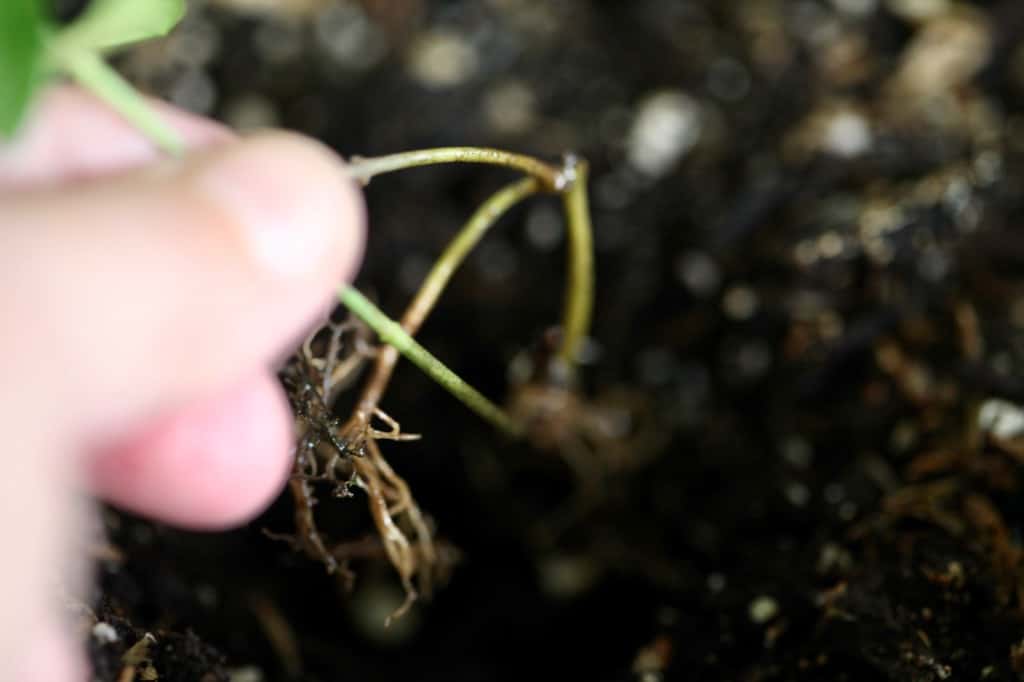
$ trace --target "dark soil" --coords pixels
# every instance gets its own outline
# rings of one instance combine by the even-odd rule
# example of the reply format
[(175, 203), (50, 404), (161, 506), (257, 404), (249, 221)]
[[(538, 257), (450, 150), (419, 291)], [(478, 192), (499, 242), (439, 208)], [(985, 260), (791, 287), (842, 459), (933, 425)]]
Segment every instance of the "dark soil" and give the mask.
[[(543, 2), (530, 0), (364, 1), (319, 9), (294, 24), (197, 6), (189, 33), (220, 45), (204, 60), (157, 46), (126, 58), (128, 71), (168, 95), (236, 122), (253, 95), (281, 124), (318, 136), (345, 154), (369, 155), (449, 144), (492, 145), (555, 159), (569, 149), (590, 159), (599, 269), (594, 361), (584, 372), (589, 396), (622, 395), (639, 418), (633, 438), (619, 448), (627, 463), (590, 508), (552, 542), (537, 538), (580, 483), (564, 460), (503, 439), (408, 364), (401, 365), (383, 406), (422, 442), (387, 445), (385, 453), (461, 558), (447, 586), (385, 632), (381, 624), (402, 593), (387, 563), (362, 562), (351, 595), (316, 563), (261, 534), (293, 531), (289, 497), (247, 528), (217, 536), (184, 533), (108, 512), (111, 542), (123, 556), (99, 562), (98, 616), (121, 635), (115, 644), (88, 637), (99, 680), (118, 680), (124, 651), (152, 632), (149, 669), (163, 680), (789, 680), (1024, 680), (1023, 443), (1011, 401), (1024, 401), (1024, 237), (1024, 117), (1024, 4), (1013, 0), (974, 3), (915, 21), (900, 13), (901, 2), (660, 0)], [(558, 320), (565, 256), (548, 214), (558, 203), (542, 198), (509, 216), (461, 271), (419, 339), (488, 395), (502, 396), (509, 362)], [(512, 176), (500, 169), (444, 166), (377, 179), (368, 189), (372, 233), (360, 287), (398, 315), (426, 267), (480, 201)], [(700, 113), (700, 138), (680, 160), (648, 175), (630, 166), (630, 129), (646, 96), (661, 90), (682, 91)], [(476, 69), (445, 89), (431, 90), (409, 73), (417, 41), (443, 28), (476, 54)], [(317, 510), (333, 537), (352, 540), (374, 533), (359, 493), (353, 500), (323, 499)], [(353, 54), (332, 55), (316, 32), (371, 30), (375, 39)], [(525, 124), (502, 123), (494, 112), (516, 111), (525, 90), (535, 103)], [(981, 407), (1005, 417), (995, 430), (980, 422)]]

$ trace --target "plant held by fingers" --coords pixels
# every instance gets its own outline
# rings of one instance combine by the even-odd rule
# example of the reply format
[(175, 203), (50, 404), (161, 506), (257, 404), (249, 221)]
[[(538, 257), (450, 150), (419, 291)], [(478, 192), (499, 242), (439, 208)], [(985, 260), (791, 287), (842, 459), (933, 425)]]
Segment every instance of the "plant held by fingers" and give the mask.
[[(381, 174), (422, 166), (450, 163), (488, 164), (514, 170), (525, 176), (500, 189), (473, 214), (436, 261), (399, 320), (391, 319), (351, 285), (339, 289), (339, 300), (352, 314), (349, 321), (330, 325), (305, 343), (282, 373), (296, 416), (298, 440), (290, 489), (294, 499), (297, 534), (286, 538), (298, 549), (343, 575), (349, 575), (346, 564), (352, 559), (381, 553), (396, 568), (408, 596), (399, 614), (420, 594), (428, 593), (450, 563), (451, 551), (436, 541), (432, 524), (418, 506), (404, 480), (392, 469), (382, 453), (380, 441), (415, 439), (380, 407), (399, 357), (405, 357), (505, 436), (561, 446), (566, 422), (571, 420), (577, 360), (591, 323), (594, 283), (591, 228), (587, 198), (587, 163), (569, 154), (559, 165), (502, 150), (455, 147), (414, 151), (373, 158), (352, 158), (349, 167), (353, 178), (365, 184)], [(415, 335), (437, 303), (454, 273), (472, 250), (507, 211), (529, 197), (543, 193), (561, 196), (569, 238), (564, 308), (556, 352), (535, 381), (514, 391), (507, 409), (483, 395), (415, 340)], [(0, 135), (14, 134), (40, 85), (53, 77), (69, 77), (108, 103), (166, 153), (176, 155), (185, 149), (180, 137), (155, 114), (145, 99), (104, 60), (109, 50), (168, 33), (185, 14), (184, 0), (94, 0), (76, 20), (63, 27), (49, 17), (38, 0), (1, 0), (0, 5)], [(316, 484), (327, 481), (339, 497), (364, 490), (380, 541), (374, 543), (329, 543), (319, 531), (313, 511)], [(345, 421), (334, 416), (333, 407), (338, 394), (355, 380), (361, 365), (373, 361), (351, 415)], [(383, 343), (376, 349), (371, 342), (370, 331)]]
[(543, 399), (547, 392), (517, 392), (513, 397), (514, 411), (500, 407), (460, 378), (413, 338), (440, 298), (449, 280), (470, 252), (509, 209), (538, 192), (562, 195), (569, 230), (568, 270), (569, 274), (558, 352), (545, 375), (557, 391), (571, 391), (579, 351), (588, 330), (592, 313), (593, 277), (591, 230), (586, 194), (587, 164), (569, 155), (559, 167), (496, 149), (444, 148), (352, 161), (352, 173), (365, 183), (377, 174), (433, 163), (490, 163), (523, 171), (527, 176), (506, 186), (489, 198), (469, 219), (434, 264), (399, 321), (391, 319), (354, 288), (346, 286), (338, 292), (342, 303), (386, 344), (373, 354), (373, 366), (348, 420), (341, 423), (329, 409), (339, 385), (348, 381), (361, 355), (358, 341), (349, 344), (356, 354), (338, 356), (346, 333), (355, 333), (354, 324), (330, 325), (318, 351), (308, 342), (285, 374), (298, 418), (300, 437), (291, 489), (296, 503), (297, 536), (289, 539), (297, 548), (348, 576), (347, 562), (368, 548), (346, 544), (329, 547), (317, 527), (313, 511), (315, 501), (312, 484), (317, 481), (333, 482), (336, 495), (347, 496), (354, 486), (365, 490), (380, 540), (380, 550), (398, 570), (408, 598), (396, 614), (401, 614), (420, 593), (427, 593), (448, 568), (448, 552), (436, 545), (433, 530), (405, 484), (385, 460), (378, 441), (415, 439), (379, 407), (399, 357), (404, 356), (498, 430), (512, 438), (531, 437), (546, 430), (546, 422), (560, 417)]

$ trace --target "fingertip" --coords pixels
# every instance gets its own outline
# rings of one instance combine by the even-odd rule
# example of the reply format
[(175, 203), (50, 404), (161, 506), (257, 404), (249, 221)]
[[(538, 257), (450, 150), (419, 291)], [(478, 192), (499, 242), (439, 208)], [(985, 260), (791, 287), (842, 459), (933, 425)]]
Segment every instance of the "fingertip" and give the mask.
[(256, 516), (280, 493), (291, 467), (292, 420), (285, 398), (275, 379), (266, 373), (220, 395), (188, 407), (160, 420), (91, 459), (88, 466), (88, 479), (93, 492), (117, 506), (168, 523), (198, 530), (218, 530), (242, 524)]
[[(72, 343), (55, 344), (50, 362), (76, 374), (62, 377), (68, 400), (77, 400), (74, 428), (104, 434), (194, 396), (209, 394), (270, 363), (320, 317), (341, 281), (352, 278), (363, 253), (365, 212), (361, 194), (338, 157), (321, 144), (295, 134), (278, 132), (230, 142), (140, 171), (59, 190), (24, 193), (5, 201), (3, 222), (17, 228), (5, 232), (3, 268), (20, 283), (18, 289), (36, 292), (25, 316), (40, 334), (53, 327), (68, 330)], [(16, 311), (25, 299), (12, 290), (7, 293)], [(75, 281), (75, 296), (68, 296), (64, 281)]]
[(232, 218), (231, 223), (241, 228), (243, 241), (257, 264), (269, 272), (291, 278), (310, 277), (320, 287), (353, 277), (363, 254), (365, 238), (365, 206), (361, 192), (346, 170), (342, 159), (321, 143), (295, 133), (275, 131), (257, 134), (237, 144), (213, 150), (205, 163), (200, 163), (195, 175), (199, 189)]

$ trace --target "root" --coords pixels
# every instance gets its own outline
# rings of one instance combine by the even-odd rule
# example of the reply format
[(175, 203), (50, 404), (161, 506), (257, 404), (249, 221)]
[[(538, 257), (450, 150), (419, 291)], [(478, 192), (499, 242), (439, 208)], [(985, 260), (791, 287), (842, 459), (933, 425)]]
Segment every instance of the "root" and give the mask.
[(397, 421), (392, 418), (386, 413), (378, 407), (374, 409), (374, 415), (389, 427), (389, 431), (382, 431), (370, 428), (369, 434), (372, 439), (379, 440), (410, 441), (421, 440), (421, 434), (405, 434), (401, 432), (401, 428)]
[[(438, 565), (441, 556), (437, 549), (433, 530), (413, 497), (407, 484), (390, 466), (384, 457), (375, 438), (371, 436), (366, 441), (367, 457), (353, 461), (358, 483), (367, 494), (370, 509), (387, 557), (399, 576), (406, 594), (406, 601), (390, 618), (396, 618), (404, 614), (421, 595), (427, 598), (431, 595), (440, 571)], [(401, 435), (396, 423), (394, 435)]]
[[(295, 535), (265, 532), (268, 537), (288, 543), (292, 548), (323, 564), (329, 573), (336, 574), (350, 588), (355, 576), (348, 567), (351, 559), (385, 558), (395, 569), (406, 593), (406, 600), (386, 621), (403, 616), (418, 598), (429, 596), (437, 584), (444, 580), (458, 552), (438, 550), (432, 525), (417, 504), (406, 482), (393, 469), (382, 454), (378, 441), (406, 442), (419, 439), (421, 435), (404, 433), (399, 423), (364, 395), (353, 415), (343, 424), (330, 409), (339, 392), (350, 386), (368, 359), (373, 358), (380, 364), (383, 351), (370, 347), (363, 326), (351, 321), (329, 324), (308, 339), (281, 375), (296, 415), (297, 438), (293, 471), (289, 486), (294, 505)], [(315, 486), (324, 483), (332, 485), (334, 497), (351, 497), (355, 488), (364, 491), (379, 541), (375, 547), (364, 542), (330, 542), (318, 526), (314, 508), (317, 503)]]

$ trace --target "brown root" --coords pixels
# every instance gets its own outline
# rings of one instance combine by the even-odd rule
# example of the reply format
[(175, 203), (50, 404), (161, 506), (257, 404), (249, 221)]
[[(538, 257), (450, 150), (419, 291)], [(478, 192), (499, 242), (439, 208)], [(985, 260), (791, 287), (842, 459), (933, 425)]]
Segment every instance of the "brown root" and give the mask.
[[(419, 440), (419, 434), (405, 434), (397, 421), (364, 396), (354, 414), (343, 424), (330, 409), (340, 393), (352, 384), (369, 358), (382, 362), (379, 351), (370, 348), (364, 327), (353, 321), (330, 324), (309, 338), (281, 374), (296, 416), (296, 447), (292, 478), (288, 486), (294, 502), (295, 535), (267, 533), (268, 537), (288, 542), (294, 549), (323, 564), (351, 587), (354, 577), (347, 567), (351, 559), (372, 557), (359, 542), (329, 542), (318, 527), (314, 508), (317, 503), (314, 487), (319, 483), (332, 484), (334, 497), (351, 497), (354, 489), (364, 490), (379, 540), (380, 553), (392, 564), (405, 590), (407, 599), (389, 619), (402, 616), (420, 596), (430, 596), (435, 585), (444, 579), (457, 553), (439, 551), (432, 524), (415, 501), (407, 483), (394, 471), (381, 452), (378, 440), (403, 441)], [(370, 381), (376, 396), (380, 396), (381, 381)]]

